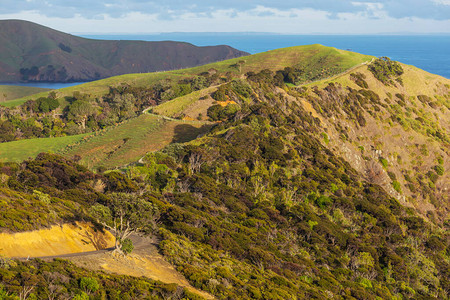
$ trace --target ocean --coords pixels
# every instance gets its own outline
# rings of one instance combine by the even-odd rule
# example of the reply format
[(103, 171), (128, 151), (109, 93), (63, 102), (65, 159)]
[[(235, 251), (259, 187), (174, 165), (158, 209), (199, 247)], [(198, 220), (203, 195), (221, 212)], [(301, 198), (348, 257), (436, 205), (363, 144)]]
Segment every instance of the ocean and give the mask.
[[(199, 46), (228, 45), (251, 54), (259, 53), (279, 48), (312, 44), (319, 44), (379, 57), (386, 56), (403, 63), (413, 65), (427, 71), (450, 79), (450, 35), (292, 35), (249, 33), (164, 33), (160, 34), (140, 35), (133, 34), (83, 35), (79, 36), (96, 39), (132, 40), (155, 41), (163, 41), (167, 40), (187, 42)], [(58, 83), (38, 83), (36, 84), (21, 84), (23, 85), (44, 87), (56, 89), (77, 84), (71, 83), (66, 84)]]

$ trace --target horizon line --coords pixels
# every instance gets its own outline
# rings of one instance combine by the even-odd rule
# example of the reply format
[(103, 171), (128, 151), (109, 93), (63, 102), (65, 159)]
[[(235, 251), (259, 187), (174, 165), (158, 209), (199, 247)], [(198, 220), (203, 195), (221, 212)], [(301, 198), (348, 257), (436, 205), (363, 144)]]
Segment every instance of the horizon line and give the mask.
[(313, 33), (292, 33), (270, 32), (245, 31), (225, 32), (212, 32), (214, 31), (208, 32), (191, 32), (174, 31), (170, 32), (70, 32), (70, 34), (77, 35), (160, 35), (171, 34), (192, 35), (196, 34), (205, 35), (211, 35), (215, 34), (220, 35), (296, 35), (300, 36), (307, 35), (337, 35), (358, 36), (394, 36), (409, 35), (413, 36), (418, 35), (450, 35), (450, 32), (391, 32), (369, 33)]

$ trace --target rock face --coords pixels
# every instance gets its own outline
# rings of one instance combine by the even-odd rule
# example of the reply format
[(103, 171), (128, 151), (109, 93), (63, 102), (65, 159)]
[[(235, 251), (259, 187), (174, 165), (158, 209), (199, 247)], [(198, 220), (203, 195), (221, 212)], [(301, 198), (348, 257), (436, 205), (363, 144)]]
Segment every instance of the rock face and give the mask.
[(249, 54), (224, 45), (218, 46), (198, 47), (188, 43), (167, 41), (161, 42), (98, 40), (87, 39), (60, 32), (34, 23), (18, 20), (5, 20), (0, 22), (0, 82), (34, 82), (38, 81), (49, 82), (68, 82), (89, 81), (122, 74), (161, 71), (185, 68), (243, 56)]

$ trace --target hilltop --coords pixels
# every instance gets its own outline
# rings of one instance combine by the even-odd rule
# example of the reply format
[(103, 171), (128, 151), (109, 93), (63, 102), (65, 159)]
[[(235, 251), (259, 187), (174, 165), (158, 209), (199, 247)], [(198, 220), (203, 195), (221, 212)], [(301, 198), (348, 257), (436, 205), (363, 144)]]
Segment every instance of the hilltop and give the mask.
[[(58, 97), (72, 96), (74, 92), (80, 92), (96, 97), (106, 96), (112, 87), (130, 86), (142, 88), (152, 86), (162, 86), (167, 89), (168, 85), (184, 80), (193, 81), (193, 80), (206, 81), (202, 78), (224, 82), (230, 78), (243, 75), (249, 72), (259, 72), (265, 69), (273, 71), (281, 70), (287, 67), (295, 67), (303, 69), (302, 81), (311, 81), (338, 74), (355, 66), (369, 61), (375, 57), (315, 44), (315, 45), (300, 46), (278, 49), (244, 57), (236, 58), (208, 64), (196, 67), (171, 71), (140, 74), (128, 74), (111, 77), (57, 90), (56, 92)], [(10, 107), (22, 104), (28, 100), (49, 95), (48, 91), (2, 103), (2, 105)]]
[(69, 82), (90, 81), (121, 74), (149, 72), (178, 69), (195, 66), (217, 61), (243, 56), (249, 54), (226, 46), (197, 47), (188, 43), (167, 41), (161, 42), (129, 41), (97, 40), (87, 39), (60, 32), (31, 22), (18, 20), (0, 20), (0, 82)]
[[(3, 107), (0, 137), (5, 142), (0, 150), (18, 149), (7, 155), (18, 162), (0, 163), (4, 230), (18, 232), (75, 220), (99, 222), (125, 210), (127, 220), (142, 221), (142, 234), (156, 238), (159, 253), (194, 287), (222, 299), (410, 299), (449, 298), (449, 196), (448, 189), (450, 162), (450, 80), (386, 58), (378, 58), (316, 45), (276, 50), (189, 69), (151, 74), (128, 74), (82, 85), (77, 90), (67, 89), (19, 100), (15, 108)], [(20, 294), (21, 273), (32, 274), (37, 298), (47, 295), (46, 274), (68, 274), (61, 267), (70, 268), (62, 261), (46, 264), (38, 260), (2, 268), (0, 279), (9, 293)], [(145, 285), (128, 277), (129, 297), (142, 298), (152, 295), (171, 297), (179, 290), (160, 295), (161, 285)], [(80, 268), (70, 274), (70, 280), (54, 279), (61, 295), (80, 294), (82, 278), (87, 271)], [(110, 282), (92, 267), (89, 276), (106, 283), (88, 294), (94, 297), (112, 293)], [(40, 154), (22, 161), (27, 144), (34, 147), (32, 156), (52, 143), (57, 154)], [(120, 249), (129, 249), (129, 243), (120, 241)]]

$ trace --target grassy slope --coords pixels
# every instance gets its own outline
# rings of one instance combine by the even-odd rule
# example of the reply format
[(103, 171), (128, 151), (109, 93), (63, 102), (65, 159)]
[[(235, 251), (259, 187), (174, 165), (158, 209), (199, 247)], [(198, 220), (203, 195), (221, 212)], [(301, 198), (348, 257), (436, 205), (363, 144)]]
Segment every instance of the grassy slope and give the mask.
[(99, 134), (95, 135), (86, 141), (76, 145), (65, 151), (65, 155), (70, 157), (78, 153), (82, 158), (81, 163), (91, 168), (102, 166), (110, 168), (121, 166), (137, 161), (148, 152), (158, 150), (173, 142), (185, 142), (193, 139), (207, 130), (209, 126), (202, 127), (205, 123), (197, 122), (179, 121), (169, 120), (156, 116), (146, 114), (125, 122), (116, 127), (107, 129)]
[(71, 136), (52, 138), (41, 138), (22, 140), (5, 143), (0, 143), (0, 162), (4, 162), (8, 161), (15, 162), (20, 162), (30, 157), (34, 157), (41, 152), (58, 152), (64, 148), (68, 145), (78, 142), (89, 134), (82, 134), (80, 135)]
[(44, 138), (23, 140), (4, 143), (0, 143), (0, 162), (12, 161), (19, 162), (34, 156), (41, 152), (49, 152), (62, 153), (69, 157), (79, 154), (82, 158), (81, 162), (91, 168), (102, 166), (112, 168), (128, 164), (136, 161), (148, 152), (158, 150), (173, 142), (185, 142), (193, 139), (210, 128), (205, 122), (169, 120), (158, 116), (145, 114), (95, 134), (86, 134), (56, 138)]
[[(138, 86), (147, 86), (161, 80), (168, 79), (177, 80), (199, 74), (213, 68), (222, 74), (229, 72), (237, 74), (244, 74), (250, 71), (257, 72), (264, 69), (269, 69), (273, 71), (279, 70), (289, 66), (297, 66), (308, 61), (307, 69), (318, 68), (326, 66), (337, 66), (343, 71), (350, 68), (367, 61), (370, 61), (373, 57), (356, 53), (318, 45), (310, 45), (306, 46), (298, 46), (274, 50), (249, 56), (232, 59), (187, 69), (164, 72), (149, 73), (141, 74), (127, 74), (87, 83), (77, 86), (61, 89), (57, 91), (58, 97), (72, 95), (74, 91), (80, 91), (97, 96), (105, 95), (109, 90), (109, 86), (115, 86), (123, 84), (128, 84)], [(19, 105), (30, 99), (34, 99), (41, 96), (46, 96), (48, 93), (42, 93), (15, 100), (14, 105)], [(244, 61), (240, 71), (230, 66), (241, 61)]]
[[(42, 93), (50, 91), (50, 89), (34, 87), (15, 86), (5, 85), (0, 85), (0, 103), (4, 102), (5, 101), (16, 99), (43, 92)], [(8, 102), (8, 104), (11, 103), (15, 103), (13, 102)], [(9, 105), (12, 106), (16, 106), (14, 105)]]
[(151, 109), (152, 112), (157, 114), (162, 115), (169, 117), (177, 117), (181, 113), (185, 111), (196, 103), (203, 102), (206, 104), (206, 107), (201, 107), (199, 106), (198, 110), (202, 111), (203, 115), (206, 115), (206, 110), (211, 102), (210, 101), (200, 100), (198, 99), (209, 94), (218, 88), (216, 86), (197, 91), (192, 93), (169, 101), (163, 103)]

